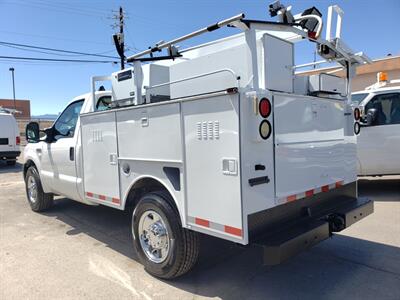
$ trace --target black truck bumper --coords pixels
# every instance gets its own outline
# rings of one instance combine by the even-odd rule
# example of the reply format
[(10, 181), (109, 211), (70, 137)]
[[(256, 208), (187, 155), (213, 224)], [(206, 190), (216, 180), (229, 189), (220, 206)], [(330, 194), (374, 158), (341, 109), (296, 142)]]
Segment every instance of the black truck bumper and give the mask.
[(365, 198), (357, 198), (353, 196), (356, 189), (356, 183), (352, 183), (344, 186), (334, 192), (299, 200), (297, 203), (290, 203), (276, 207), (276, 208), (249, 216), (249, 232), (252, 243), (262, 246), (264, 250), (264, 264), (269, 265), (274, 265), (279, 264), (298, 253), (309, 248), (330, 237), (334, 232), (338, 232), (346, 228), (359, 221), (370, 214), (374, 212), (373, 202)]

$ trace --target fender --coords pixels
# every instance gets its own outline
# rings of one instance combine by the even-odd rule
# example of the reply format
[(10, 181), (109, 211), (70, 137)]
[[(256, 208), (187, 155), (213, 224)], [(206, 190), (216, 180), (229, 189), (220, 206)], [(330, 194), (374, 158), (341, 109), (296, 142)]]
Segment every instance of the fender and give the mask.
[[(32, 161), (36, 168), (37, 168), (39, 176), (41, 176), (41, 165), (40, 160), (36, 152), (36, 147), (29, 143), (25, 146), (24, 151), (24, 177), (26, 172), (25, 167), (29, 161)], [(41, 179), (42, 188), (45, 193), (51, 193), (52, 191), (48, 185)]]
[[(128, 188), (124, 192), (123, 200), (121, 209), (124, 210), (126, 206), (128, 196), (131, 190), (135, 188), (135, 187), (141, 180), (145, 179), (149, 179), (153, 180), (157, 182), (166, 189), (171, 196), (174, 202), (176, 207), (178, 210), (181, 221), (182, 226), (185, 226), (186, 222), (184, 217), (182, 203), (177, 199), (176, 195), (176, 191), (175, 191), (170, 183), (168, 184), (166, 183), (161, 179), (153, 175), (143, 174), (134, 179), (130, 184)], [(183, 200), (185, 199), (181, 198), (181, 202), (185, 201)], [(177, 192), (181, 194), (182, 191)]]

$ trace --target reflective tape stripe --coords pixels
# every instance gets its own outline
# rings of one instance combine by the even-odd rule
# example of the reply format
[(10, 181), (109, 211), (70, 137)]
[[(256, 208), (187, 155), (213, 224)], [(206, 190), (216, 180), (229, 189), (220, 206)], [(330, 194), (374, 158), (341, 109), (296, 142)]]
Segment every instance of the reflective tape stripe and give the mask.
[(314, 190), (310, 190), (305, 192), (306, 197), (310, 197), (314, 195)]
[(210, 228), (216, 231), (224, 232), (238, 237), (242, 237), (242, 229), (231, 226), (219, 224), (208, 220), (196, 217), (194, 217), (188, 216), (188, 221), (196, 225), (198, 225), (202, 227)]
[(339, 181), (335, 183), (336, 187), (337, 188), (343, 185), (344, 182), (343, 181)]
[(239, 236), (241, 237), (242, 235), (242, 231), (241, 229), (229, 226), (224, 225), (226, 226), (224, 226), (224, 231), (227, 233), (234, 235)]
[(118, 204), (120, 204), (120, 199), (116, 198), (112, 198), (112, 202)]
[(119, 198), (108, 197), (104, 195), (95, 194), (91, 192), (86, 192), (86, 196), (90, 198), (97, 199), (95, 200), (100, 200), (113, 203), (114, 204), (118, 204), (118, 206), (121, 202)]
[(306, 191), (302, 193), (297, 194), (288, 196), (283, 198), (280, 198), (280, 203), (290, 202), (301, 199), (307, 197), (311, 197), (318, 193), (323, 192), (328, 192), (328, 191), (333, 189), (338, 188), (344, 185), (344, 181), (342, 180), (334, 183)]
[(195, 218), (195, 222), (198, 226), (199, 225), (206, 227), (210, 227), (210, 222), (208, 220), (197, 218)]

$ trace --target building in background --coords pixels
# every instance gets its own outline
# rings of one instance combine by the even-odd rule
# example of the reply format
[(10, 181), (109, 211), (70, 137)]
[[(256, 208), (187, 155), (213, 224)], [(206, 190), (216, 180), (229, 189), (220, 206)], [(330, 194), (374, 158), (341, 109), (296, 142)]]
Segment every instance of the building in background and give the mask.
[[(352, 81), (352, 91), (359, 91), (363, 90), (367, 87), (377, 82), (377, 72), (385, 72), (388, 76), (388, 80), (400, 79), (400, 56), (388, 56), (380, 59), (375, 59), (372, 64), (363, 65), (358, 67), (356, 71), (356, 77)], [(345, 75), (343, 70), (339, 67), (330, 67), (328, 68), (323, 68), (310, 70), (302, 72), (299, 72), (299, 74), (304, 75), (309, 75), (321, 73), (329, 73), (337, 76), (344, 77)]]
[[(18, 119), (30, 119), (31, 117), (30, 102), (30, 100), (20, 100), (16, 99), (15, 102), (16, 110), (20, 112), (15, 114), (15, 118)], [(4, 108), (13, 109), (14, 109), (14, 100), (12, 99), (0, 99), (0, 106)]]

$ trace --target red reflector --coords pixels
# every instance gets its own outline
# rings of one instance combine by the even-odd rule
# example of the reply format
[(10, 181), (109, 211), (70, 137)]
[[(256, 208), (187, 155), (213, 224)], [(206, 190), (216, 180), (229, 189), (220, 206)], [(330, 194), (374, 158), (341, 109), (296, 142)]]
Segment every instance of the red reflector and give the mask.
[(20, 138), (18, 135), (16, 138), (16, 145), (20, 145)]
[(262, 98), (259, 103), (259, 110), (260, 114), (263, 118), (267, 118), (270, 115), (271, 111), (271, 105), (270, 101), (266, 98)]
[(93, 193), (89, 192), (88, 192), (85, 194), (89, 197), (93, 197), (94, 196)]
[(360, 109), (359, 108), (355, 108), (354, 111), (354, 119), (357, 121), (359, 121), (361, 117)]

